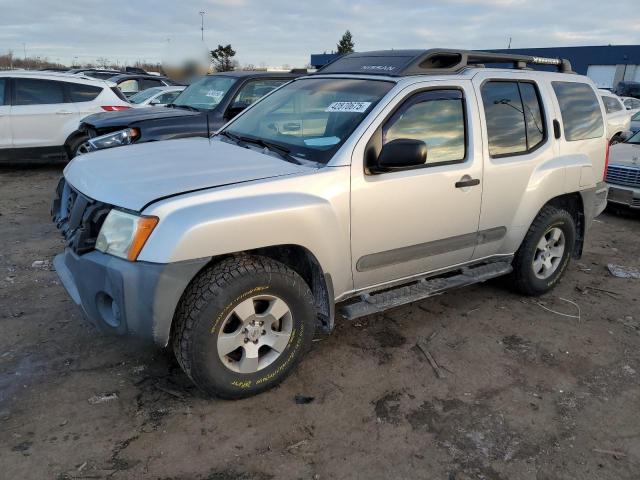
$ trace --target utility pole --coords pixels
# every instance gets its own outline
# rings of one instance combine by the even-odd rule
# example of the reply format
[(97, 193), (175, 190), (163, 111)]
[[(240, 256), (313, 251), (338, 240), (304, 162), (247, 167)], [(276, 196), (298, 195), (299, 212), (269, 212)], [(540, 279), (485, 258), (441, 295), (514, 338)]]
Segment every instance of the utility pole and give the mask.
[(199, 14), (201, 17), (201, 40), (203, 43), (204, 39), (204, 15), (207, 13), (204, 11), (200, 11)]
[(26, 52), (26, 44), (27, 43), (23, 42), (23, 49), (24, 55), (24, 59), (25, 61), (27, 57)]
[(509, 50), (511, 47), (512, 37), (509, 37), (508, 48)]

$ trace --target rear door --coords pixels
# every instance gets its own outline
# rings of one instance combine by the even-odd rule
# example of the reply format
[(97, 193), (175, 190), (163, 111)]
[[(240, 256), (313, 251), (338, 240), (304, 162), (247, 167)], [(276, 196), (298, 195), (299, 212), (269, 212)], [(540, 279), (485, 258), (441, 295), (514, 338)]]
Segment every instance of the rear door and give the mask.
[(0, 159), (8, 155), (8, 150), (12, 145), (12, 136), (10, 124), (11, 120), (11, 105), (9, 91), (10, 91), (9, 87), (10, 79), (6, 77), (0, 79), (0, 149), (4, 150), (4, 154), (0, 151)]
[(77, 122), (78, 111), (74, 103), (69, 100), (64, 81), (18, 77), (14, 79), (13, 98), (11, 116), (11, 127), (14, 148), (30, 148), (62, 146), (67, 138), (70, 123)]

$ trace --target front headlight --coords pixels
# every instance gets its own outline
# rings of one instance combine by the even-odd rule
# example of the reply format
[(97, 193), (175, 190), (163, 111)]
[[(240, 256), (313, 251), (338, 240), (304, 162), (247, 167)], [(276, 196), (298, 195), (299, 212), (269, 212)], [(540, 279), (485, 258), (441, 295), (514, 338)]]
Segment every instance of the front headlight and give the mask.
[(131, 144), (130, 143), (141, 134), (137, 128), (128, 128), (123, 130), (117, 131), (90, 139), (88, 143), (90, 144), (93, 150), (103, 149)]
[(132, 261), (136, 260), (142, 248), (151, 234), (158, 222), (158, 218), (151, 216), (141, 216), (135, 215), (118, 210), (112, 209), (107, 216), (102, 226), (97, 239), (95, 248), (99, 251)]

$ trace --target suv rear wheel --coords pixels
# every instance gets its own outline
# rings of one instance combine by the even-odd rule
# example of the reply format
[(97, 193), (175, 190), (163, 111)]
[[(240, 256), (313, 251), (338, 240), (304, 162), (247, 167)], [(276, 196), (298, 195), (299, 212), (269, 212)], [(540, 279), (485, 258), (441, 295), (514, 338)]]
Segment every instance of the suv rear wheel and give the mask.
[(177, 311), (173, 345), (175, 355), (183, 369), (196, 385), (208, 394), (231, 399), (255, 395), (280, 383), (293, 369), (311, 345), (315, 324), (315, 308), (310, 288), (300, 276), (285, 265), (265, 257), (244, 256), (229, 258), (202, 271), (184, 294)]
[(576, 227), (573, 217), (566, 211), (548, 205), (543, 208), (530, 227), (526, 236), (515, 257), (513, 264), (514, 270), (513, 274), (516, 288), (522, 293), (529, 295), (541, 295), (551, 290), (560, 279), (566, 269), (570, 258), (573, 253), (576, 235)]

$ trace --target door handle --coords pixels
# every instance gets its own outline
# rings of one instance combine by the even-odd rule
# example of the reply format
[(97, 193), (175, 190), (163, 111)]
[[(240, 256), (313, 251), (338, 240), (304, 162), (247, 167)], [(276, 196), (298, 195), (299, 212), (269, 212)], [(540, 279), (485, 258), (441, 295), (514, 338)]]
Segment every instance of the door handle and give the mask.
[(61, 115), (69, 115), (73, 114), (73, 112), (64, 110), (59, 110), (61, 111), (57, 111), (56, 114)]
[(459, 181), (455, 183), (455, 187), (458, 188), (464, 188), (469, 187), (476, 186), (480, 184), (480, 180), (478, 179), (473, 179), (469, 178), (467, 179), (462, 179)]

